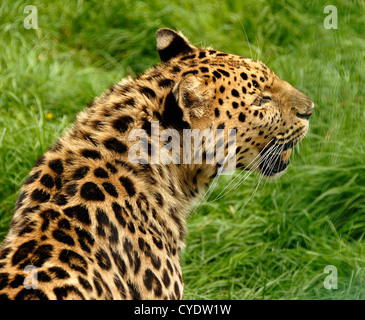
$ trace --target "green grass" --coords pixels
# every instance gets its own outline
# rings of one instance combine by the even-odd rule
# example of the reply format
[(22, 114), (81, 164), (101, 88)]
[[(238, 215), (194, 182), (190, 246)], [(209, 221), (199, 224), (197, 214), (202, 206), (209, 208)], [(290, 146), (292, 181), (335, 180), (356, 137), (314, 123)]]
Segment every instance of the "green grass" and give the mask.
[[(297, 151), (287, 173), (279, 180), (262, 182), (254, 193), (259, 177), (255, 174), (218, 200), (214, 200), (232, 178), (227, 176), (220, 177), (217, 187), (206, 202), (194, 210), (189, 220), (187, 247), (182, 255), (186, 299), (365, 299), (365, 151), (364, 106), (365, 40), (363, 34), (365, 4), (364, 0), (318, 1), (275, 0), (149, 1), (128, 0), (122, 1), (46, 1), (34, 0), (31, 4), (37, 6), (39, 30), (26, 30), (23, 26), (25, 1), (4, 0), (0, 6), (0, 240), (6, 235), (18, 191), (36, 159), (46, 150), (72, 121), (77, 112), (116, 81), (129, 74), (135, 75), (159, 62), (153, 34), (160, 27), (179, 29), (197, 46), (206, 46), (262, 60), (282, 78), (307, 94), (317, 105), (311, 120), (310, 132)], [(336, 5), (338, 12), (338, 30), (325, 30), (323, 8), (328, 4)], [(335, 265), (338, 271), (338, 290), (328, 290), (323, 287), (326, 265)], [(47, 112), (53, 114), (52, 120), (46, 117)], [(243, 209), (242, 205), (252, 196)]]

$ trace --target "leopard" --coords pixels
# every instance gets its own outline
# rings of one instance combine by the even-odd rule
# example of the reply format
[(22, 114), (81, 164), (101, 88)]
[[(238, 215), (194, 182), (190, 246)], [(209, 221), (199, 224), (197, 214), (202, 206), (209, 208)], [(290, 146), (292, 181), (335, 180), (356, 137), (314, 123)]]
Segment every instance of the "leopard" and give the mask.
[[(234, 143), (226, 143), (221, 139), (212, 141), (227, 151), (233, 145), (236, 170), (248, 170), (269, 178), (281, 175), (288, 167), (291, 151), (306, 135), (314, 104), (308, 96), (280, 78), (262, 62), (245, 57), (216, 50), (210, 47), (198, 48), (179, 31), (163, 28), (156, 31), (157, 51), (161, 61), (139, 75), (129, 76), (116, 83), (95, 99), (77, 115), (73, 123), (37, 161), (19, 191), (9, 230), (0, 248), (0, 298), (14, 300), (128, 300), (183, 299), (184, 289), (180, 256), (185, 247), (189, 210), (204, 193), (224, 165), (206, 149), (208, 139), (201, 140), (202, 162), (198, 163), (138, 161), (143, 151), (152, 158), (152, 124), (160, 134), (163, 130), (172, 130), (181, 138), (186, 130), (222, 130), (225, 134), (234, 136)], [(142, 130), (145, 134), (143, 148), (134, 154), (130, 151), (137, 146), (137, 138), (131, 139), (132, 130)], [(162, 148), (173, 141), (169, 138), (158, 140), (158, 146)], [(183, 151), (181, 140), (176, 145)], [(185, 156), (182, 151), (176, 158)]]

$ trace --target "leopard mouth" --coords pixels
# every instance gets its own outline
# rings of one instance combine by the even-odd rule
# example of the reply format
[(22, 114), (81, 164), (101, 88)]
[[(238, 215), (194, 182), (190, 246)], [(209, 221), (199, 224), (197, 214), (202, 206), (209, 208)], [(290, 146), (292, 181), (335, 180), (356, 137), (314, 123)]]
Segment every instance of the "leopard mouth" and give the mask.
[(296, 143), (291, 142), (284, 144), (273, 144), (263, 149), (260, 153), (260, 164), (259, 166), (261, 174), (268, 177), (271, 177), (286, 170), (290, 162), (291, 149)]

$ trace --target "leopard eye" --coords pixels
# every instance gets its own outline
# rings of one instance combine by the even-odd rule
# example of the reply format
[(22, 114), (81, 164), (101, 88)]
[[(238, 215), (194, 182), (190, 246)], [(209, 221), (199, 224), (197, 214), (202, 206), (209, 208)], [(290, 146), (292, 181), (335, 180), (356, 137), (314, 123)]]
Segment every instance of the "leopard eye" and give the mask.
[(262, 98), (261, 97), (257, 97), (253, 102), (253, 105), (257, 106), (261, 106), (262, 102)]
[(271, 97), (267, 96), (262, 96), (264, 97), (258, 97), (254, 100), (253, 105), (257, 106), (261, 106), (264, 103), (266, 103), (272, 100)]

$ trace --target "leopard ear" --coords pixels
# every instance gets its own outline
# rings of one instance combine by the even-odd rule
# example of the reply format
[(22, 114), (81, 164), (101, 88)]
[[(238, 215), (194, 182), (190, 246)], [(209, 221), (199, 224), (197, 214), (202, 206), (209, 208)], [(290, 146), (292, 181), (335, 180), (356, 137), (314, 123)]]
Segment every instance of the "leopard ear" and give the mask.
[(188, 40), (182, 35), (172, 30), (167, 28), (162, 28), (164, 29), (159, 29), (156, 33), (157, 48), (161, 61), (165, 62), (181, 54), (186, 54), (197, 50), (197, 48), (190, 44)]
[(210, 107), (214, 98), (214, 88), (209, 80), (200, 78), (190, 73), (181, 78), (166, 97), (162, 114), (162, 120), (164, 127), (178, 129), (176, 130), (188, 129), (192, 127), (197, 127), (202, 126), (207, 129), (211, 123), (211, 117), (203, 115), (209, 114)]
[(178, 104), (183, 111), (185, 119), (191, 122), (195, 119), (202, 118), (204, 114), (208, 111), (214, 97), (214, 87), (210, 85), (210, 82), (206, 79), (198, 77), (193, 74), (187, 74), (176, 84), (172, 91), (175, 97)]

